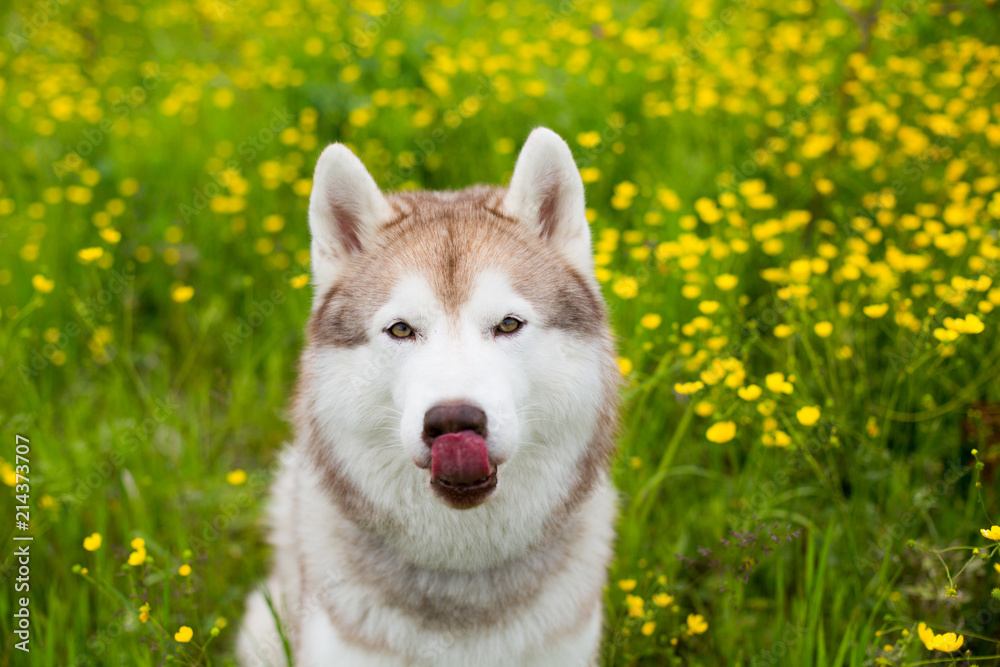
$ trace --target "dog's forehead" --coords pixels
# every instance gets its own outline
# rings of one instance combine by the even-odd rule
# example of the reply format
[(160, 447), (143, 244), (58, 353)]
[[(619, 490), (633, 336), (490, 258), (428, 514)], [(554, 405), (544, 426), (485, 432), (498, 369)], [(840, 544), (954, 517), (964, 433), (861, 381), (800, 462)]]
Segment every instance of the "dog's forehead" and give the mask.
[(358, 255), (346, 277), (331, 288), (313, 316), (309, 329), (314, 342), (350, 347), (366, 343), (373, 316), (392, 299), (398, 285), (419, 275), (426, 282), (439, 305), (448, 313), (458, 313), (484, 279), (494, 287), (502, 285), (509, 289), (495, 289), (498, 299), (509, 290), (533, 305), (551, 326), (595, 335), (605, 327), (604, 310), (596, 291), (562, 256), (518, 221), (504, 215), (500, 208), (505, 189), (480, 186), (457, 192), (420, 192), (395, 194), (389, 199), (398, 216), (380, 229), (377, 244)]

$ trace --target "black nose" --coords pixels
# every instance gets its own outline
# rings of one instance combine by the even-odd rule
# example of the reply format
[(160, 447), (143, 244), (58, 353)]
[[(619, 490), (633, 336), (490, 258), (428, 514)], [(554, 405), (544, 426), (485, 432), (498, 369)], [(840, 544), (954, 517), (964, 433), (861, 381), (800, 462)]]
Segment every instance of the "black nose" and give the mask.
[(438, 436), (448, 433), (455, 433), (466, 430), (474, 431), (484, 438), (486, 437), (487, 418), (485, 412), (479, 408), (468, 404), (446, 404), (433, 407), (425, 413), (423, 432), (424, 441), (430, 446)]

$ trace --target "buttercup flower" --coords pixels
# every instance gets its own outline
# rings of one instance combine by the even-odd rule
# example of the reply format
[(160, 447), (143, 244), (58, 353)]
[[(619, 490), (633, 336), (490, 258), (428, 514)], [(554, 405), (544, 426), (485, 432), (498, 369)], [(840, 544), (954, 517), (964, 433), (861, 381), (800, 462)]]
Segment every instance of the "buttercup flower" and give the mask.
[(653, 603), (659, 607), (666, 607), (670, 605), (674, 602), (674, 596), (664, 593), (657, 593), (652, 598)]
[(178, 303), (184, 303), (190, 300), (194, 294), (194, 288), (186, 285), (177, 285), (171, 291), (171, 299)]
[(869, 317), (874, 319), (878, 319), (884, 316), (888, 311), (890, 305), (883, 303), (881, 304), (877, 304), (866, 306), (863, 309), (864, 314)]
[(52, 292), (54, 288), (54, 281), (47, 278), (41, 274), (36, 274), (32, 279), (32, 286), (39, 292), (45, 294)]
[(132, 566), (137, 566), (141, 565), (145, 562), (147, 555), (145, 547), (145, 541), (141, 538), (135, 538), (130, 543), (134, 551), (128, 556), (128, 564)]
[(246, 482), (247, 476), (246, 472), (241, 469), (235, 469), (226, 474), (226, 481), (231, 485), (238, 486)]
[(981, 529), (981, 533), (985, 538), (996, 541), (1000, 541), (1000, 526), (994, 525), (989, 529)]
[(918, 635), (928, 650), (936, 650), (944, 652), (952, 652), (957, 650), (964, 644), (964, 636), (953, 633), (947, 633), (939, 635), (935, 635), (931, 629), (927, 627), (925, 623), (921, 622), (918, 626)]
[(722, 444), (730, 441), (735, 437), (736, 429), (736, 424), (732, 421), (726, 421), (713, 424), (706, 432), (706, 437), (710, 442)]
[(633, 618), (638, 618), (642, 616), (644, 612), (644, 601), (642, 597), (627, 594), (625, 602), (628, 609), (629, 616)]
[(778, 372), (765, 375), (765, 385), (771, 392), (780, 393), (791, 394), (794, 389), (793, 385), (788, 381), (786, 381), (784, 374), (779, 372)]
[(695, 382), (679, 383), (675, 383), (674, 387), (674, 391), (682, 395), (690, 395), (704, 388), (704, 383), (700, 381), (693, 381)]
[(660, 315), (655, 313), (648, 313), (641, 318), (640, 325), (644, 328), (652, 330), (657, 328), (660, 326), (662, 319)]
[(89, 536), (84, 538), (83, 543), (83, 547), (88, 551), (94, 551), (100, 548), (102, 541), (102, 536), (98, 533), (95, 532)]
[(181, 626), (174, 636), (175, 640), (180, 643), (189, 643), (193, 636), (193, 631), (190, 627), (186, 626)]
[(821, 412), (819, 406), (806, 406), (799, 409), (796, 414), (798, 421), (805, 426), (811, 426), (815, 424), (820, 417)]
[(686, 621), (688, 627), (687, 634), (701, 634), (707, 631), (708, 627), (708, 623), (704, 619), (703, 615), (693, 614), (688, 614)]

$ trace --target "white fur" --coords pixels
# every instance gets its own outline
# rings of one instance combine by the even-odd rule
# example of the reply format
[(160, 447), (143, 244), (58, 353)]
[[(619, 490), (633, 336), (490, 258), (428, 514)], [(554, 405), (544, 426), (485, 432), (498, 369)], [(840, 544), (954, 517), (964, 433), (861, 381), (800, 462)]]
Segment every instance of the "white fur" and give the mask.
[[(569, 492), (604, 405), (608, 349), (602, 342), (537, 325), (543, 318), (500, 271), (481, 271), (458, 313), (447, 312), (428, 275), (408, 274), (395, 281), (390, 296), (367, 325), (370, 341), (357, 347), (312, 346), (304, 352), (302, 366), (309, 376), (302, 396), (334, 461), (361, 494), (395, 526), (377, 537), (408, 563), (435, 571), (477, 572), (528, 557), (553, 538), (549, 519)], [(349, 575), (353, 540), (361, 531), (330, 498), (301, 437), (286, 452), (274, 487), (271, 517), (275, 567), (267, 586), (284, 626), (297, 628), (296, 666), (404, 667), (412, 665), (446, 667), (584, 667), (594, 663), (602, 626), (602, 591), (611, 550), (617, 496), (604, 473), (567, 525), (572, 556), (546, 576), (540, 588), (516, 614), (493, 627), (472, 632), (437, 631), (397, 608), (383, 604), (367, 582)], [(542, 230), (537, 211), (549, 201), (551, 241), (590, 279), (592, 270), (582, 185), (566, 144), (549, 130), (533, 131), (519, 159), (504, 206), (509, 213)], [(424, 414), (434, 405), (455, 400), (475, 404), (488, 415), (488, 454), (499, 468), (494, 496), (470, 510), (452, 510), (429, 488), (429, 452), (421, 437)], [(334, 144), (320, 157), (310, 209), (316, 282), (319, 287), (333, 285), (351, 251), (328, 201), (350, 212), (363, 248), (391, 210), (360, 162), (346, 148)], [(251, 596), (238, 645), (239, 662), (246, 667), (286, 664), (274, 619), (260, 592)], [(387, 645), (390, 651), (372, 650), (343, 638), (337, 622), (346, 623)], [(396, 320), (404, 320), (418, 332), (416, 340), (397, 341), (384, 332)], [(495, 336), (494, 327), (510, 314), (526, 322), (515, 336)]]

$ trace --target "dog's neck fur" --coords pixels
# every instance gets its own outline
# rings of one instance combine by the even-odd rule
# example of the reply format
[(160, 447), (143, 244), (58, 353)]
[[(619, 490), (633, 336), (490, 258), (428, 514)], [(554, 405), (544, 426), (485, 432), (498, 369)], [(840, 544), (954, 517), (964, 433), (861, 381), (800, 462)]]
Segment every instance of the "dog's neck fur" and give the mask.
[[(314, 530), (336, 534), (346, 578), (362, 583), (375, 594), (372, 603), (396, 609), (428, 630), (442, 632), (465, 632), (497, 626), (513, 617), (546, 589), (546, 579), (563, 570), (585, 537), (586, 529), (577, 508), (588, 499), (598, 484), (607, 480), (603, 471), (586, 482), (586, 488), (573, 489), (570, 497), (551, 513), (543, 531), (519, 554), (497, 560), (492, 566), (476, 570), (430, 567), (418, 564), (419, 554), (403, 552), (391, 539), (393, 531), (402, 529), (398, 518), (380, 511), (342, 476), (331, 456), (332, 444), (307, 423), (302, 429), (298, 443), (315, 481), (330, 500), (335, 511), (329, 516), (311, 518)], [(327, 611), (340, 627), (360, 637), (370, 635), (364, 628), (363, 615), (328, 601)], [(320, 576), (304, 576), (318, 581)]]

